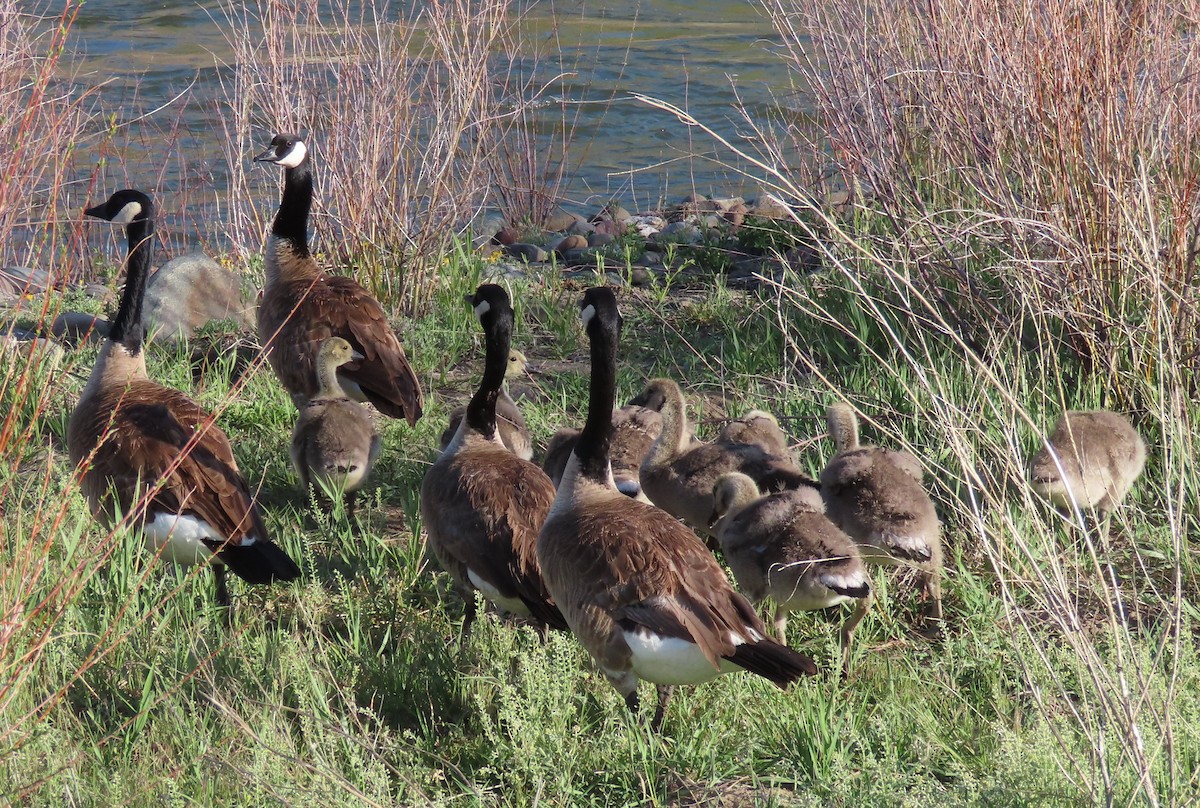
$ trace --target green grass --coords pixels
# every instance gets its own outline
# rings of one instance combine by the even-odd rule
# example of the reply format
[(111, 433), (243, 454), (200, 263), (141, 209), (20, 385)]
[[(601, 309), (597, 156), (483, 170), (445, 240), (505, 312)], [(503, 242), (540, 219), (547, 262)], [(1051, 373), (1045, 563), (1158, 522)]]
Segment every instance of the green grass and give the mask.
[[(286, 453), (295, 411), (268, 369), (259, 370), (231, 395), (226, 366), (194, 387), (186, 348), (150, 351), (152, 377), (195, 394), (231, 436), (241, 469), (260, 492), (273, 536), (305, 569), (301, 582), (255, 589), (230, 581), (237, 612), (228, 629), (214, 609), (209, 573), (156, 564), (128, 532), (108, 536), (90, 522), (63, 449), (64, 412), (92, 361), (88, 350), (42, 383), (53, 390), (41, 414), (17, 412), (30, 437), (0, 470), (5, 515), (0, 555), (0, 604), (20, 604), (20, 629), (0, 647), (0, 795), (29, 805), (327, 805), (1077, 805), (1091, 800), (1081, 784), (1099, 738), (1119, 796), (1133, 795), (1137, 784), (1122, 760), (1117, 728), (1074, 717), (1060, 687), (1086, 707), (1096, 696), (1085, 667), (1049, 620), (1024, 622), (980, 541), (959, 456), (925, 414), (947, 399), (975, 428), (972, 444), (982, 458), (1000, 458), (1011, 430), (978, 417), (1001, 399), (948, 344), (926, 342), (924, 375), (915, 371), (845, 279), (821, 276), (800, 284), (811, 306), (837, 312), (836, 323), (772, 299), (731, 292), (715, 281), (660, 294), (622, 290), (621, 399), (658, 374), (683, 379), (698, 420), (759, 406), (777, 411), (797, 441), (822, 434), (819, 416), (837, 388), (878, 418), (886, 433), (867, 425), (865, 438), (911, 443), (928, 460), (947, 543), (946, 635), (935, 642), (912, 631), (921, 604), (911, 576), (876, 572), (879, 603), (856, 633), (853, 672), (844, 683), (827, 673), (784, 692), (745, 674), (677, 693), (659, 737), (634, 720), (573, 638), (556, 634), (543, 645), (534, 632), (490, 615), (478, 621), (467, 648), (455, 647), (463, 607), (421, 541), (416, 492), (449, 410), (466, 398), (478, 377), (482, 339), (462, 297), (480, 278), (481, 267), (461, 254), (445, 271), (429, 317), (403, 324), (406, 347), (429, 393), (427, 414), (416, 428), (382, 422), (385, 452), (360, 503), (358, 524), (300, 493)], [(519, 316), (514, 344), (547, 369), (516, 389), (536, 440), (582, 420), (588, 360), (576, 319), (579, 287), (537, 276), (512, 288)], [(1103, 665), (1142, 663), (1150, 706), (1171, 700), (1174, 753), (1151, 749), (1160, 783), (1176, 782), (1175, 801), (1195, 798), (1200, 759), (1200, 677), (1190, 611), (1177, 646), (1155, 625), (1113, 636), (1090, 624)], [(1144, 580), (1128, 569), (1130, 594), (1152, 603), (1147, 583), (1174, 570), (1170, 528), (1161, 517), (1163, 457), (1157, 452), (1119, 527), (1153, 569)], [(830, 670), (836, 665), (838, 613), (793, 616), (792, 641)], [(1070, 526), (1016, 502), (1006, 514), (1049, 554), (1062, 551)], [(1015, 355), (995, 367), (1038, 413), (1053, 407), (1032, 394), (1047, 384), (1036, 361)], [(801, 451), (801, 465), (816, 472), (832, 450), (825, 440)], [(16, 597), (17, 571), (36, 557), (43, 565)], [(921, 345), (920, 327), (897, 319), (901, 344)], [(1140, 722), (1151, 746), (1161, 740), (1148, 709)], [(1193, 598), (1195, 558), (1188, 558), (1187, 594)], [(1032, 433), (1014, 438), (1022, 452), (1035, 446)]]

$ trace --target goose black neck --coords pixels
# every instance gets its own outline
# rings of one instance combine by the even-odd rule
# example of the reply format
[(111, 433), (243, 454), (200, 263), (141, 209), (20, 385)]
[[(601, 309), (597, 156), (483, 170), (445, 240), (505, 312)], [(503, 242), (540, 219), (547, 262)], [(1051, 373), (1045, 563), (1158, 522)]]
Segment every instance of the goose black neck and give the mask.
[(290, 242), (297, 257), (306, 257), (310, 256), (307, 237), (308, 220), (313, 198), (313, 179), (309, 165), (306, 161), (298, 167), (285, 169), (283, 191), (280, 205), (272, 225), (271, 231), (275, 236)]
[(140, 351), (143, 343), (142, 310), (148, 276), (154, 231), (153, 221), (148, 218), (137, 218), (126, 226), (128, 256), (126, 282), (118, 310), (110, 326), (108, 339), (123, 345), (131, 355)]
[(484, 372), (480, 386), (468, 405), (465, 422), (473, 430), (492, 438), (496, 432), (496, 403), (504, 382), (510, 349), (513, 324), (512, 310), (496, 309), (489, 313), (489, 321), (485, 326), (485, 344), (486, 350)]
[(588, 416), (574, 451), (579, 464), (579, 473), (591, 479), (604, 482), (608, 480), (609, 471), (612, 416), (616, 394), (616, 344), (617, 336), (615, 329), (602, 322), (596, 322), (592, 330), (590, 345), (591, 365)]

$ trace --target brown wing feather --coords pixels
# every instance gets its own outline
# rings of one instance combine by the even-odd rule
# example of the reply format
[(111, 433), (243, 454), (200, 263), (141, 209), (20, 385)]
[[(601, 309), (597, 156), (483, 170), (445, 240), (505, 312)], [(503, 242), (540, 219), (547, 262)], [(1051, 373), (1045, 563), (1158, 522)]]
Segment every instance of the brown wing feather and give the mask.
[[(161, 480), (162, 484), (145, 509), (147, 519), (160, 512), (195, 515), (229, 538), (232, 545), (239, 545), (246, 536), (267, 539), (267, 531), (249, 489), (239, 471), (226, 434), (215, 424), (209, 424), (197, 439), (197, 431), (205, 425), (210, 416), (185, 394), (144, 380), (100, 396), (89, 411), (72, 418), (72, 457), (78, 462), (91, 455), (93, 460), (83, 475), (84, 490), (98, 519), (108, 523), (113, 516), (110, 497), (115, 494), (122, 512), (127, 512)], [(84, 436), (103, 436), (98, 445)]]
[(278, 330), (268, 359), (289, 394), (310, 398), (317, 393), (316, 356), (320, 345), (330, 336), (341, 336), (366, 358), (340, 368), (339, 374), (356, 383), (367, 399), (387, 416), (405, 418), (414, 425), (423, 412), (423, 395), (417, 378), (397, 337), (378, 302), (357, 282), (347, 277), (322, 274), (315, 279), (281, 281), (265, 294), (259, 312), (260, 339), (267, 340)]
[(499, 445), (462, 447), (453, 457), (439, 459), (428, 471), (422, 485), (421, 508), (432, 548), (441, 563), (463, 586), (474, 588), (465, 578), (468, 568), (508, 598), (520, 598), (536, 617), (557, 628), (566, 628), (565, 620), (555, 606), (543, 582), (536, 556), (536, 538), (556, 495), (552, 483), (538, 467), (519, 458)]

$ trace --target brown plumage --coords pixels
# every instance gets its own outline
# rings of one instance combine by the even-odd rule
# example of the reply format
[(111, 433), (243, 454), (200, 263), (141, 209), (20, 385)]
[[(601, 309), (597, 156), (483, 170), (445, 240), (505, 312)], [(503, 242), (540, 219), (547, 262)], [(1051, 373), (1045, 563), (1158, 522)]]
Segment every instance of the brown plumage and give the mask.
[(922, 570), (926, 593), (932, 602), (930, 617), (940, 621), (942, 617), (940, 577), (942, 558), (939, 521), (932, 501), (922, 486), (920, 464), (910, 453), (859, 444), (857, 416), (851, 407), (838, 403), (827, 408), (827, 424), (838, 451), (820, 474), (821, 490), (829, 519), (858, 542), (863, 558), (871, 564), (912, 566)]
[(350, 519), (354, 517), (356, 493), (366, 480), (380, 452), (381, 441), (370, 415), (363, 406), (348, 397), (342, 387), (337, 374), (338, 368), (360, 357), (344, 339), (332, 337), (322, 345), (318, 355), (318, 388), (316, 394), (302, 406), (293, 432), (290, 455), (305, 490), (316, 484), (332, 497), (341, 491)]
[[(626, 495), (648, 503), (651, 502), (642, 491), (640, 481), (640, 468), (642, 461), (662, 430), (661, 416), (657, 411), (635, 404), (631, 404), (613, 411), (610, 459), (614, 481), (619, 491)], [(548, 443), (543, 468), (557, 487), (561, 480), (574, 447), (580, 433), (579, 429), (565, 428), (555, 433)]]
[(1059, 507), (1069, 509), (1075, 504), (1082, 509), (1094, 509), (1102, 520), (1121, 503), (1143, 470), (1146, 458), (1145, 443), (1126, 417), (1110, 411), (1068, 411), (1061, 417), (1049, 439), (1049, 448), (1043, 447), (1030, 460), (1030, 478), (1033, 489)]
[[(496, 416), (498, 432), (502, 443), (519, 457), (525, 460), (531, 460), (533, 455), (532, 443), (526, 423), (516, 403), (511, 397), (507, 388), (507, 382), (524, 374), (527, 367), (526, 357), (519, 350), (513, 349), (509, 354), (505, 378), (505, 386), (502, 387), (496, 403)], [(451, 412), (448, 425), (440, 437), (439, 449), (444, 450), (453, 438), (466, 412), (466, 406), (459, 406)]]
[(257, 312), (259, 339), (269, 350), (268, 359), (279, 380), (299, 407), (317, 393), (316, 354), (325, 340), (335, 335), (348, 341), (363, 358), (338, 370), (346, 393), (357, 401), (369, 401), (383, 414), (415, 424), (423, 412), (422, 390), (402, 347), (378, 301), (353, 279), (325, 273), (310, 255), (307, 239), (307, 224), (313, 196), (313, 186), (306, 143), (295, 135), (276, 135), (268, 150), (254, 160), (275, 163), (286, 168), (281, 202), (265, 247), (266, 284)]
[(624, 496), (612, 485), (609, 457), (619, 316), (612, 291), (598, 287), (585, 292), (581, 314), (591, 343), (592, 375), (588, 416), (536, 546), (545, 582), (573, 631), (632, 710), (638, 710), (637, 685), (640, 678), (659, 684), (659, 704), (652, 725), (660, 724), (673, 685), (699, 683), (742, 667), (782, 686), (817, 669), (809, 658), (771, 640), (748, 601), (733, 590), (720, 566), (691, 531), (661, 510)]
[(168, 559), (184, 564), (211, 563), (216, 578), (218, 602), (228, 604), (223, 572), (226, 565), (250, 584), (292, 580), (301, 572), (291, 559), (272, 543), (252, 494), (237, 466), (228, 438), (209, 415), (185, 394), (148, 380), (144, 361), (141, 313), (153, 235), (152, 202), (138, 191), (118, 191), (104, 204), (88, 209), (87, 215), (127, 225), (129, 253), (127, 282), (116, 317), (68, 426), (67, 442), (72, 461), (80, 468), (81, 486), (96, 519), (111, 528), (115, 512), (134, 514), (134, 522), (151, 548)]
[(791, 447), (787, 436), (781, 428), (777, 419), (771, 413), (761, 410), (751, 410), (742, 416), (731, 421), (723, 427), (715, 442), (729, 444), (751, 444), (759, 446), (768, 453), (786, 459), (791, 459)]
[(720, 476), (714, 486), (714, 522), (719, 520), (717, 534), (726, 561), (742, 591), (756, 604), (770, 596), (776, 603), (775, 624), (779, 641), (785, 643), (788, 613), (824, 609), (855, 598), (857, 607), (842, 627), (843, 671), (848, 669), (852, 634), (870, 606), (871, 592), (867, 570), (854, 541), (826, 517), (820, 493), (810, 487), (762, 496), (753, 480), (740, 472)]
[(688, 441), (687, 419), (682, 391), (674, 381), (667, 379), (651, 380), (642, 396), (660, 393), (664, 400), (661, 414), (663, 426), (661, 434), (643, 460), (641, 468), (641, 486), (655, 505), (684, 520), (700, 533), (711, 536), (708, 522), (712, 511), (712, 490), (716, 479), (724, 473), (739, 472), (749, 475), (765, 491), (777, 491), (805, 487), (818, 488), (818, 483), (804, 473), (788, 458), (769, 453), (757, 444), (737, 443), (692, 443)]
[(506, 291), (495, 284), (484, 284), (471, 301), (486, 333), (485, 375), (453, 439), (426, 472), (421, 489), (420, 508), (431, 549), (466, 601), (466, 615), (461, 633), (465, 641), (475, 616), (475, 589), (504, 610), (532, 618), (542, 625), (565, 629), (567, 625), (543, 584), (535, 552), (536, 538), (556, 493), (548, 477), (535, 465), (514, 455), (501, 443), (497, 433), (495, 408), (509, 355), (513, 313)]

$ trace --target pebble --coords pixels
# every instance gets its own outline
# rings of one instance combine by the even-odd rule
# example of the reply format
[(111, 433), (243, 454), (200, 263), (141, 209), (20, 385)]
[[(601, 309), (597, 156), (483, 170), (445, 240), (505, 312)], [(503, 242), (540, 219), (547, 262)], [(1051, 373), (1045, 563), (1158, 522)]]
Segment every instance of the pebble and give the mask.
[(561, 256), (565, 256), (569, 251), (582, 249), (588, 246), (587, 237), (577, 234), (570, 234), (551, 242), (548, 246), (549, 250)]
[(543, 230), (554, 232), (566, 231), (576, 222), (576, 214), (569, 213), (559, 208), (557, 208), (550, 212), (542, 223)]
[(595, 227), (581, 216), (577, 216), (575, 220), (566, 232), (572, 234), (586, 236), (594, 231)]
[(598, 230), (588, 235), (587, 240), (588, 247), (602, 247), (612, 243), (617, 239), (613, 234), (600, 232)]
[(537, 245), (521, 242), (517, 242), (504, 247), (504, 253), (508, 256), (522, 260), (528, 263), (543, 262), (549, 260), (549, 255), (546, 250)]

